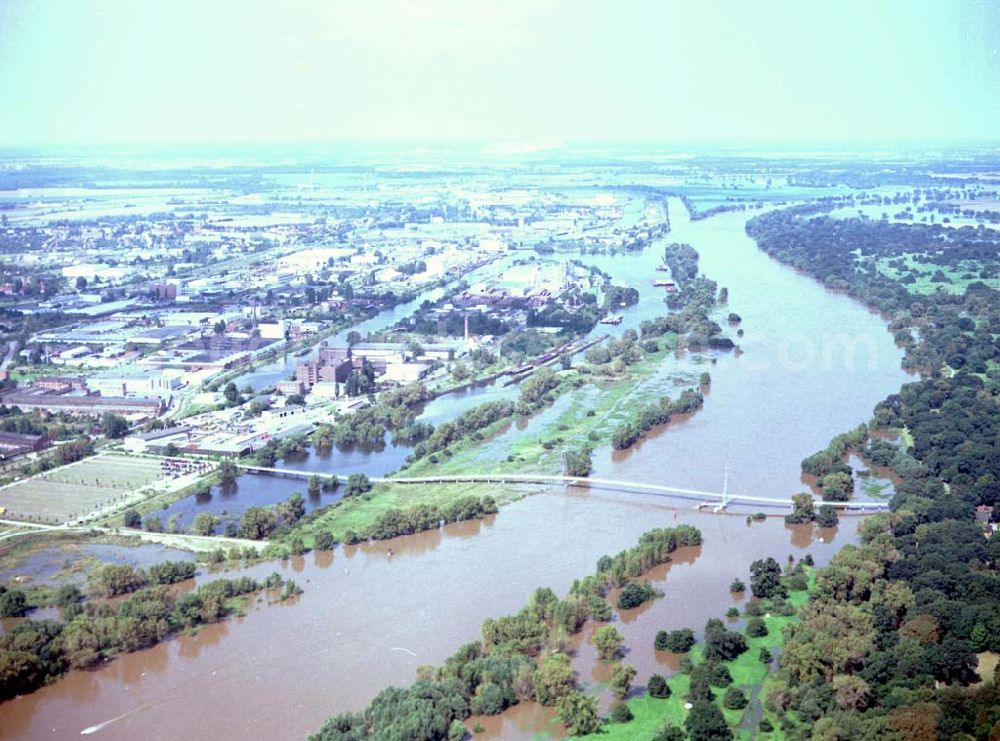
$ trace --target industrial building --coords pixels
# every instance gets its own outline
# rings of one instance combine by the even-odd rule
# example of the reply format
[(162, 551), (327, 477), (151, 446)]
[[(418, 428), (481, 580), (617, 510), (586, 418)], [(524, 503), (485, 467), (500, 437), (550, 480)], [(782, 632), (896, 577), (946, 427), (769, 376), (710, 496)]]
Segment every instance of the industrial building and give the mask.
[(43, 435), (4, 432), (0, 432), (0, 462), (7, 461), (26, 454), (43, 450), (51, 445), (49, 439)]

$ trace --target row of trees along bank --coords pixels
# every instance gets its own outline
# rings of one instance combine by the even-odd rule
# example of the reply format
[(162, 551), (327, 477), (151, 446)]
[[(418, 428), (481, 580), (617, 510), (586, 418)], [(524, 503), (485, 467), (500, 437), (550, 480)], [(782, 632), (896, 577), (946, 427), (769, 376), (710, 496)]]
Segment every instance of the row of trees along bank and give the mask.
[[(43, 684), (53, 681), (68, 670), (86, 668), (118, 654), (148, 648), (178, 632), (218, 621), (241, 609), (237, 599), (266, 589), (280, 592), (282, 600), (302, 592), (292, 580), (284, 581), (276, 572), (262, 582), (249, 577), (214, 580), (185, 593), (167, 586), (192, 575), (193, 569), (189, 564), (167, 562), (152, 567), (148, 573), (125, 565), (108, 564), (95, 572), (90, 585), (91, 596), (87, 598), (74, 586), (61, 587), (55, 599), (64, 620), (24, 620), (0, 637), (0, 701), (33, 691)], [(0, 586), (0, 599), (8, 597), (6, 588)]]
[(560, 600), (550, 589), (537, 589), (524, 609), (512, 615), (484, 622), (481, 640), (463, 646), (441, 666), (421, 668), (416, 682), (408, 688), (390, 688), (381, 692), (364, 711), (336, 716), (328, 720), (313, 738), (319, 741), (343, 741), (370, 738), (405, 738), (438, 741), (463, 738), (467, 732), (463, 721), (472, 714), (496, 715), (520, 701), (531, 700), (558, 707), (564, 723), (575, 733), (593, 731), (599, 723), (595, 699), (579, 693), (566, 651), (570, 644), (568, 637), (581, 629), (588, 619), (606, 623), (613, 614), (605, 596), (612, 587), (624, 587), (654, 565), (665, 562), (677, 547), (701, 544), (701, 533), (695, 528), (683, 524), (675, 528), (659, 529), (644, 533), (637, 545), (612, 557), (602, 558), (596, 573), (574, 583), (568, 596)]

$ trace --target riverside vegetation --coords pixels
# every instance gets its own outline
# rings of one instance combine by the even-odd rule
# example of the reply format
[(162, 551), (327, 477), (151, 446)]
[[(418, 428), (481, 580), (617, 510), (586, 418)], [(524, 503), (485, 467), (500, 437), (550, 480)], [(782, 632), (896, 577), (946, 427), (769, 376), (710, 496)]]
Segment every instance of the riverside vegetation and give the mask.
[[(845, 546), (819, 575), (815, 594), (803, 609), (800, 623), (786, 632), (777, 678), (766, 691), (766, 704), (786, 738), (993, 738), (1000, 733), (1000, 704), (995, 675), (979, 670), (990, 653), (1000, 651), (1000, 538), (986, 537), (973, 512), (979, 506), (995, 520), (1000, 477), (1000, 416), (996, 405), (1000, 390), (995, 333), (1000, 317), (1000, 295), (994, 287), (1000, 239), (990, 230), (828, 218), (822, 206), (810, 206), (771, 213), (752, 220), (746, 228), (765, 251), (854, 296), (890, 317), (890, 328), (906, 349), (904, 364), (921, 371), (923, 377), (877, 405), (871, 425), (834, 441), (829, 450), (806, 459), (802, 467), (817, 475), (846, 474), (841, 455), (852, 447), (873, 463), (891, 468), (899, 480), (887, 514), (872, 516), (861, 525), (861, 546)], [(926, 294), (901, 270), (906, 258), (939, 273), (941, 290)], [(868, 438), (871, 428), (896, 433), (899, 442)]]
[[(420, 667), (417, 681), (407, 689), (389, 688), (380, 693), (363, 712), (342, 714), (328, 720), (313, 738), (319, 741), (343, 741), (367, 738), (417, 738), (444, 741), (464, 738), (468, 732), (463, 721), (473, 714), (494, 715), (521, 701), (532, 700), (557, 707), (564, 724), (574, 733), (585, 733), (599, 728), (596, 701), (578, 690), (567, 652), (570, 646), (569, 636), (581, 630), (587, 620), (607, 622), (613, 613), (605, 597), (611, 588), (627, 586), (652, 566), (666, 562), (677, 547), (701, 544), (701, 533), (695, 528), (681, 524), (677, 528), (655, 529), (644, 534), (637, 545), (612, 557), (602, 557), (595, 574), (574, 582), (569, 594), (561, 599), (546, 587), (536, 590), (525, 607), (517, 613), (484, 622), (481, 640), (464, 645), (440, 667)], [(616, 655), (620, 640), (612, 626), (602, 626), (604, 651), (610, 656)], [(619, 672), (620, 677), (629, 677), (628, 672)]]
[[(414, 448), (403, 468), (408, 476), (460, 474), (482, 467), (469, 461), (514, 418), (532, 418), (568, 394), (574, 405), (554, 422), (555, 432), (551, 437), (516, 441), (507, 460), (492, 465), (491, 473), (537, 470), (580, 476), (590, 474), (590, 453), (605, 434), (614, 449), (628, 448), (655, 426), (667, 423), (672, 415), (692, 413), (702, 406), (705, 398), (698, 388), (684, 389), (675, 400), (665, 395), (654, 396), (645, 387), (669, 351), (681, 346), (694, 349), (733, 347), (711, 316), (726, 294), (715, 282), (697, 274), (698, 253), (688, 245), (674, 244), (665, 249), (664, 262), (684, 277), (677, 290), (666, 297), (671, 313), (642, 323), (638, 332), (632, 330), (587, 349), (582, 364), (565, 357), (557, 368), (541, 367), (520, 383), (519, 399), (486, 402), (435, 428), (415, 422), (410, 407), (426, 398), (427, 390), (418, 384), (383, 396), (370, 413), (356, 419), (353, 415), (328, 430), (314, 432), (329, 441), (337, 440), (336, 429), (373, 429), (372, 439), (382, 439), (386, 430), (410, 430)], [(411, 533), (456, 520), (449, 515), (452, 500), (460, 497), (459, 511), (492, 513), (502, 495), (492, 486), (487, 494), (481, 484), (431, 486), (401, 494), (392, 487), (378, 487), (357, 497), (347, 497), (310, 514), (288, 534), (277, 527), (277, 536), (285, 545), (311, 547), (318, 538), (349, 543)], [(580, 401), (588, 389), (602, 390), (595, 403)], [(293, 453), (303, 447), (287, 440), (280, 443)], [(704, 372), (696, 382), (707, 389), (711, 378)], [(621, 300), (635, 300), (630, 293)]]
[[(770, 213), (749, 221), (746, 229), (766, 252), (811, 274), (831, 287), (842, 289), (890, 317), (890, 329), (905, 349), (904, 365), (922, 371), (922, 380), (911, 383), (876, 406), (871, 424), (834, 439), (828, 449), (803, 460), (803, 470), (826, 480), (832, 474), (850, 474), (841, 458), (851, 448), (875, 464), (888, 466), (906, 480), (945, 482), (955, 495), (955, 505), (995, 505), (1000, 477), (997, 434), (1000, 429), (996, 401), (1000, 388), (1000, 351), (992, 331), (1000, 322), (1000, 292), (980, 280), (969, 283), (959, 292), (943, 290), (927, 295), (910, 290), (910, 285), (880, 270), (881, 261), (908, 255), (918, 256), (924, 265), (963, 266), (968, 275), (995, 276), (1000, 265), (1000, 237), (990, 230), (919, 224), (895, 224), (857, 219), (839, 220), (816, 215), (819, 205)], [(868, 440), (873, 429), (896, 433), (903, 441), (900, 445), (882, 439)], [(834, 485), (838, 497), (847, 483), (842, 479)], [(915, 484), (903, 482), (902, 492), (912, 491)]]
[(742, 631), (715, 617), (707, 621), (699, 641), (691, 628), (658, 632), (652, 649), (680, 654), (679, 672), (668, 678), (658, 674), (651, 675), (644, 693), (625, 702), (625, 710), (615, 705), (609, 719), (595, 732), (583, 738), (622, 741), (641, 738), (659, 741), (717, 741), (733, 738), (784, 738), (777, 716), (761, 707), (760, 696), (775, 679), (774, 657), (782, 643), (784, 633), (798, 622), (799, 614), (816, 584), (816, 573), (807, 565), (808, 558), (784, 569), (773, 559), (763, 559), (751, 565), (752, 599), (745, 606)]
[[(25, 620), (0, 637), (0, 701), (32, 691), (43, 684), (53, 681), (68, 670), (89, 667), (103, 659), (153, 646), (173, 634), (217, 621), (242, 610), (242, 598), (265, 589), (277, 592), (283, 587), (282, 598), (294, 596), (302, 591), (292, 580), (285, 581), (275, 572), (262, 583), (250, 577), (213, 580), (187, 592), (179, 592), (169, 586), (194, 576), (194, 565), (188, 562), (166, 562), (152, 566), (148, 572), (127, 565), (107, 564), (91, 574), (88, 597), (73, 585), (59, 588), (54, 601), (61, 611), (62, 620)], [(6, 605), (10, 614), (22, 614), (26, 603), (23, 594), (0, 587), (0, 605)]]

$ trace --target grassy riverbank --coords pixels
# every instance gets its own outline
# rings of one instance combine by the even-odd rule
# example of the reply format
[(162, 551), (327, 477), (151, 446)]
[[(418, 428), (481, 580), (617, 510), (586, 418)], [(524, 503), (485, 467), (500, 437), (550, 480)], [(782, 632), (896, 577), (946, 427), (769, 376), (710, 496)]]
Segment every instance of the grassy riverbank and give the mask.
[[(699, 374), (693, 370), (671, 372), (667, 365), (673, 357), (677, 336), (660, 337), (657, 352), (647, 352), (642, 360), (605, 376), (599, 369), (611, 367), (585, 364), (560, 372), (560, 385), (546, 394), (546, 403), (531, 415), (502, 419), (436, 453), (426, 455), (399, 474), (400, 478), (488, 473), (563, 473), (565, 451), (607, 444), (613, 429), (643, 406), (665, 395), (676, 396), (681, 388), (696, 386)], [(379, 516), (391, 510), (427, 506), (443, 507), (460, 496), (493, 496), (501, 505), (538, 490), (532, 486), (471, 483), (410, 486), (378, 485), (364, 494), (343, 499), (295, 528), (281, 542), (300, 536), (307, 547), (311, 547), (316, 534), (326, 530), (342, 541), (349, 530), (364, 535)]]
[[(751, 701), (746, 708), (739, 710), (726, 709), (721, 703), (722, 689), (715, 689), (718, 704), (735, 739), (765, 739), (784, 740), (785, 734), (781, 731), (779, 719), (762, 706), (768, 683), (773, 675), (772, 668), (759, 660), (760, 650), (766, 648), (776, 657), (782, 642), (782, 631), (798, 619), (796, 615), (786, 616), (768, 613), (762, 618), (769, 632), (763, 637), (746, 637), (747, 650), (732, 661), (721, 662), (729, 671), (735, 686), (742, 690)], [(625, 723), (607, 723), (596, 733), (581, 738), (608, 741), (629, 741), (642, 738), (653, 738), (664, 725), (682, 727), (689, 711), (684, 707), (690, 690), (690, 675), (680, 672), (666, 680), (671, 692), (669, 698), (659, 699), (646, 694), (626, 702), (634, 719)], [(787, 601), (798, 611), (806, 602), (816, 583), (816, 575), (814, 569), (807, 569), (809, 589), (790, 592)], [(700, 642), (694, 645), (688, 656), (695, 665), (703, 662), (703, 646)], [(774, 730), (768, 733), (758, 729), (759, 720), (767, 718)], [(651, 647), (639, 647), (632, 650), (651, 650)]]
[(107, 547), (108, 553), (113, 553), (116, 548), (129, 549), (148, 545), (139, 536), (128, 533), (105, 533), (97, 531), (68, 531), (53, 529), (29, 532), (0, 542), (0, 585), (23, 590), (27, 594), (29, 607), (39, 607), (53, 604), (54, 592), (60, 585), (83, 582), (93, 569), (106, 562), (92, 547)]
[(94, 524), (106, 527), (117, 527), (122, 525), (122, 513), (130, 509), (135, 511), (142, 517), (152, 514), (156, 514), (166, 509), (172, 504), (196, 493), (208, 490), (219, 485), (221, 481), (217, 468), (175, 489), (155, 492), (143, 500), (118, 508), (114, 513), (95, 520)]
[(274, 541), (287, 545), (298, 536), (307, 548), (314, 547), (316, 534), (329, 531), (338, 542), (344, 542), (349, 532), (361, 534), (368, 532), (379, 517), (392, 510), (407, 510), (417, 507), (434, 507), (442, 509), (460, 497), (492, 495), (500, 505), (530, 494), (530, 487), (496, 486), (480, 484), (443, 484), (439, 485), (401, 486), (377, 486), (368, 493), (346, 498), (329, 506), (313, 517), (307, 517), (290, 531)]
[(561, 372), (561, 385), (547, 396), (551, 402), (529, 417), (498, 421), (479, 433), (480, 440), (472, 436), (449, 448), (449, 454), (424, 457), (406, 469), (401, 476), (455, 475), (472, 472), (497, 473), (514, 472), (562, 473), (564, 452), (568, 449), (607, 444), (614, 427), (648, 403), (664, 395), (676, 395), (681, 388), (697, 385), (698, 377), (693, 371), (671, 373), (664, 365), (673, 356), (677, 337), (660, 338), (658, 351), (646, 353), (642, 360), (614, 374), (602, 375), (600, 371), (609, 366), (594, 366), (584, 363), (573, 369)]

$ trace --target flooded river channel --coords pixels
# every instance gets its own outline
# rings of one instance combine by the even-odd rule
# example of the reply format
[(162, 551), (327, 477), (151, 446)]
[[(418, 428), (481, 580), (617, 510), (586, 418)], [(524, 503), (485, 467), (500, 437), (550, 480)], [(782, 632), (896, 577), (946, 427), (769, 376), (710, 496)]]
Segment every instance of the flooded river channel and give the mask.
[[(294, 603), (252, 606), (247, 615), (121, 658), (92, 671), (78, 672), (29, 696), (0, 705), (0, 736), (7, 738), (67, 738), (87, 729), (97, 738), (300, 738), (337, 712), (362, 708), (384, 685), (411, 683), (417, 665), (441, 662), (461, 644), (477, 637), (482, 620), (517, 610), (536, 586), (549, 586), (564, 595), (574, 579), (592, 572), (598, 558), (632, 545), (649, 528), (687, 522), (703, 530), (704, 546), (680, 551), (674, 561), (650, 575), (666, 596), (619, 619), (640, 686), (652, 671), (671, 673), (670, 656), (654, 656), (651, 639), (657, 630), (689, 626), (700, 630), (708, 617), (721, 616), (733, 601), (727, 587), (734, 576), (746, 578), (750, 560), (811, 553), (821, 565), (842, 545), (856, 540), (857, 518), (846, 518), (833, 530), (786, 526), (779, 516), (747, 526), (743, 514), (715, 515), (694, 511), (690, 503), (642, 495), (579, 488), (546, 491), (506, 506), (494, 517), (373, 546), (350, 547), (247, 570), (261, 576), (277, 568), (306, 590)], [(702, 254), (701, 269), (730, 291), (730, 309), (743, 317), (742, 353), (719, 353), (709, 369), (713, 381), (704, 409), (687, 420), (651, 434), (630, 452), (595, 451), (595, 475), (720, 491), (725, 467), (730, 467), (730, 491), (785, 498), (801, 488), (799, 461), (838, 434), (868, 419), (874, 404), (908, 379), (899, 368), (900, 354), (880, 317), (765, 257), (744, 234), (745, 214), (734, 213), (692, 223), (678, 200), (670, 199), (671, 240), (691, 242)], [(662, 311), (662, 292), (649, 286), (660, 249), (652, 248), (642, 255), (586, 258), (642, 290), (640, 304), (627, 310), (620, 331)], [(508, 738), (530, 736), (546, 718), (529, 704), (490, 721), (489, 736)], [(592, 649), (584, 643), (575, 663), (582, 683), (595, 683)], [(686, 357), (671, 361), (681, 371), (694, 361)]]

